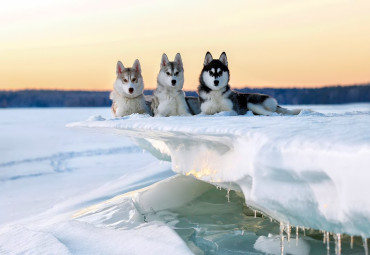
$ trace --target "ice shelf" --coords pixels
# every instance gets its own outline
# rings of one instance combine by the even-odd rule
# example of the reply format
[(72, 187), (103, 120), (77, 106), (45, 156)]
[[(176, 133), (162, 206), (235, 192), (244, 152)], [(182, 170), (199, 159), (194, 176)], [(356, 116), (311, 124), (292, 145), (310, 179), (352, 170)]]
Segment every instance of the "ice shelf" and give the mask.
[(132, 115), (127, 117), (112, 119), (93, 117), (86, 121), (68, 124), (69, 127), (81, 127), (98, 129), (131, 137), (143, 148), (162, 160), (171, 161), (173, 171), (180, 174), (193, 176), (198, 179), (224, 188), (242, 192), (248, 205), (281, 222), (290, 226), (302, 226), (334, 233), (342, 233), (370, 238), (370, 128), (370, 105), (363, 105), (359, 108), (349, 112), (336, 110), (331, 111), (328, 107), (322, 113), (303, 111), (299, 116), (254, 116), (250, 114), (242, 116), (230, 116), (226, 113), (210, 116), (204, 116), (155, 118), (144, 115)]

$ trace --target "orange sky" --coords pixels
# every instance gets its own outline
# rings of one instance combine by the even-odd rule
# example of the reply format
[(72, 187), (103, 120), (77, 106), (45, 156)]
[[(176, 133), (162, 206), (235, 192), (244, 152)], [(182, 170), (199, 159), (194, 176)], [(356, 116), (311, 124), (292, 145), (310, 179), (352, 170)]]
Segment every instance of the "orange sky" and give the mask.
[(55, 1), (42, 0), (32, 1), (22, 0), (2, 2), (0, 10), (0, 89), (68, 89), (111, 90), (115, 76), (115, 67), (117, 60), (121, 60), (125, 66), (131, 66), (136, 58), (140, 59), (146, 88), (155, 88), (161, 55), (164, 51), (172, 60), (177, 52), (181, 52), (185, 70), (185, 90), (196, 89), (205, 54), (209, 49), (215, 58), (223, 51), (227, 53), (231, 75), (231, 87), (313, 87), (326, 85), (349, 84), (370, 82), (370, 0), (291, 0), (217, 1), (213, 0), (167, 1), (132, 0), (82, 1), (63, 0)]

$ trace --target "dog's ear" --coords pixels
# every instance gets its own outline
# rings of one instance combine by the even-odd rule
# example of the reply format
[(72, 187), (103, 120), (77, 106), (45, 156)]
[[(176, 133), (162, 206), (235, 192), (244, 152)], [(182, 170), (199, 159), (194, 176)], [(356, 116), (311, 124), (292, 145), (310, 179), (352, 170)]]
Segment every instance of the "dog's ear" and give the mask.
[(116, 73), (117, 75), (123, 72), (124, 67), (121, 61), (118, 61), (117, 64), (116, 69)]
[(209, 64), (213, 59), (213, 58), (210, 52), (207, 52), (205, 56), (204, 65), (205, 66)]
[(180, 53), (177, 53), (174, 60), (181, 68), (183, 68), (183, 64), (182, 59)]
[(141, 73), (141, 68), (140, 63), (138, 59), (137, 58), (134, 62), (133, 67), (136, 72)]
[(228, 64), (227, 57), (225, 52), (223, 52), (220, 56), (219, 60), (226, 66), (228, 66)]
[(167, 55), (164, 53), (163, 53), (161, 61), (161, 67), (167, 66), (169, 63), (169, 61)]

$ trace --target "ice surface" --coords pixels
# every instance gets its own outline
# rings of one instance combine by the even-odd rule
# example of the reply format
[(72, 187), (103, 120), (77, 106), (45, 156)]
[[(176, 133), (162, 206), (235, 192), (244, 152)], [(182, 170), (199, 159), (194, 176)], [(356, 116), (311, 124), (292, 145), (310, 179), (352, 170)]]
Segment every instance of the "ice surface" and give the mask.
[[(102, 115), (109, 119), (110, 108), (61, 109), (46, 108), (48, 109), (0, 109), (0, 254), (148, 254), (148, 250), (156, 254), (188, 254), (189, 250), (187, 246), (170, 227), (162, 223), (149, 223), (135, 229), (115, 229), (76, 220), (72, 217), (77, 211), (121, 194), (142, 188), (174, 175), (169, 163), (158, 160), (138, 147), (129, 139), (100, 132), (82, 132), (81, 130), (64, 128), (68, 122), (86, 119), (92, 115)], [(102, 120), (104, 117), (95, 117), (90, 120)]]
[(368, 197), (370, 190), (368, 183), (370, 178), (369, 166), (370, 160), (370, 104), (360, 104), (356, 105), (310, 107), (317, 111), (304, 111), (298, 116), (240, 116), (204, 116), (157, 118), (135, 115), (122, 118), (74, 123), (69, 127), (87, 127), (135, 137), (139, 144), (145, 144), (145, 148), (161, 159), (171, 159), (173, 171), (186, 175), (192, 175), (201, 180), (223, 187), (242, 191), (245, 197), (246, 203), (276, 219), (292, 226), (302, 226), (334, 232), (370, 237), (370, 201)]
[[(280, 242), (280, 236), (268, 235), (267, 237), (265, 236), (261, 236), (259, 237), (254, 245), (255, 249), (262, 252), (266, 254), (281, 254), (280, 249), (281, 251)], [(304, 240), (300, 240), (296, 243), (298, 244), (294, 244), (288, 243), (285, 239), (284, 250), (287, 254), (308, 255), (310, 251), (310, 246)]]
[[(49, 210), (64, 206), (70, 210), (98, 202), (131, 189), (135, 187), (139, 188), (172, 175), (169, 164), (159, 164), (155, 158), (138, 147), (129, 139), (118, 137), (113, 134), (103, 134), (99, 132), (86, 132), (65, 128), (66, 123), (72, 120), (86, 119), (93, 113), (109, 113), (108, 108), (78, 109), (54, 109), (9, 109), (0, 111), (0, 187), (2, 196), (0, 198), (0, 208), (7, 208), (0, 211), (0, 224)], [(136, 169), (137, 175), (130, 175), (132, 169)], [(130, 189), (130, 183), (137, 183)], [(134, 160), (140, 157), (140, 161)], [(97, 190), (102, 190), (99, 194)]]
[[(368, 152), (369, 136), (364, 127), (368, 125), (369, 104), (360, 105), (326, 106), (311, 107), (319, 111), (314, 113), (307, 111), (300, 116), (290, 117), (276, 116), (268, 117), (252, 116), (231, 116), (227, 113), (211, 116), (152, 118), (142, 114), (111, 120), (109, 108), (63, 109), (0, 109), (0, 254), (41, 254), (51, 252), (61, 254), (146, 254), (150, 251), (156, 254), (249, 254), (280, 253), (279, 224), (267, 217), (262, 217), (261, 211), (281, 220), (284, 225), (305, 221), (300, 226), (319, 225), (337, 233), (350, 229), (355, 236), (352, 250), (350, 237), (342, 234), (342, 254), (359, 254), (364, 252), (362, 239), (358, 235), (363, 235), (369, 221), (368, 204), (366, 200), (368, 174), (359, 166), (361, 162), (369, 163), (362, 153)], [(284, 250), (292, 254), (326, 254), (326, 247), (323, 243), (323, 233), (311, 230), (305, 231), (300, 227), (297, 247), (294, 240), (296, 231), (292, 231), (289, 245), (284, 232)], [(337, 215), (325, 215), (319, 203), (324, 199), (340, 199), (329, 206), (336, 205)], [(88, 120), (72, 125), (86, 128), (65, 128), (66, 123), (84, 120)], [(332, 253), (335, 249), (332, 233), (328, 246)], [(317, 169), (306, 169), (305, 164), (317, 164)], [(361, 173), (364, 180), (356, 182)], [(304, 159), (305, 154), (315, 160)], [(333, 169), (341, 164), (338, 172)], [(254, 207), (248, 209), (245, 202)], [(125, 137), (134, 136), (134, 141)], [(353, 158), (363, 161), (354, 162)], [(173, 170), (180, 174), (175, 176)]]
[(28, 228), (16, 226), (9, 227), (0, 232), (0, 253), (3, 254), (148, 254), (149, 252), (155, 254), (191, 254), (189, 250), (180, 238), (168, 226), (156, 224), (146, 224), (144, 226), (129, 230), (121, 230), (105, 228), (100, 228), (88, 223), (74, 220), (59, 222), (47, 227), (43, 227), (42, 230), (29, 230)]

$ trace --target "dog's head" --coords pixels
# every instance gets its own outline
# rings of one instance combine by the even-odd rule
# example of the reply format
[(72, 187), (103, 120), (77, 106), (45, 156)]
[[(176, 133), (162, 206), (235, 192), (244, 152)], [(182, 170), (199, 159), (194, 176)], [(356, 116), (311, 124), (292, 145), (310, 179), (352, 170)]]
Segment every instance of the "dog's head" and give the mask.
[(212, 90), (219, 90), (224, 87), (228, 85), (229, 79), (229, 72), (227, 58), (226, 53), (224, 52), (220, 55), (219, 59), (213, 59), (212, 55), (208, 52), (207, 53), (205, 57), (203, 69), (201, 73), (200, 80), (201, 84), (205, 84), (206, 86)]
[(178, 90), (182, 89), (183, 88), (184, 80), (184, 71), (181, 56), (179, 53), (177, 53), (173, 62), (170, 62), (166, 54), (163, 54), (162, 57), (160, 67), (160, 71), (157, 78), (158, 84), (159, 84), (166, 87), (171, 88)]
[(141, 71), (140, 61), (136, 59), (132, 67), (130, 68), (125, 68), (120, 60), (117, 63), (116, 71), (117, 77), (116, 81), (114, 85), (116, 91), (121, 95), (129, 98), (133, 98), (138, 96), (142, 94), (144, 89), (144, 85), (142, 76)]

